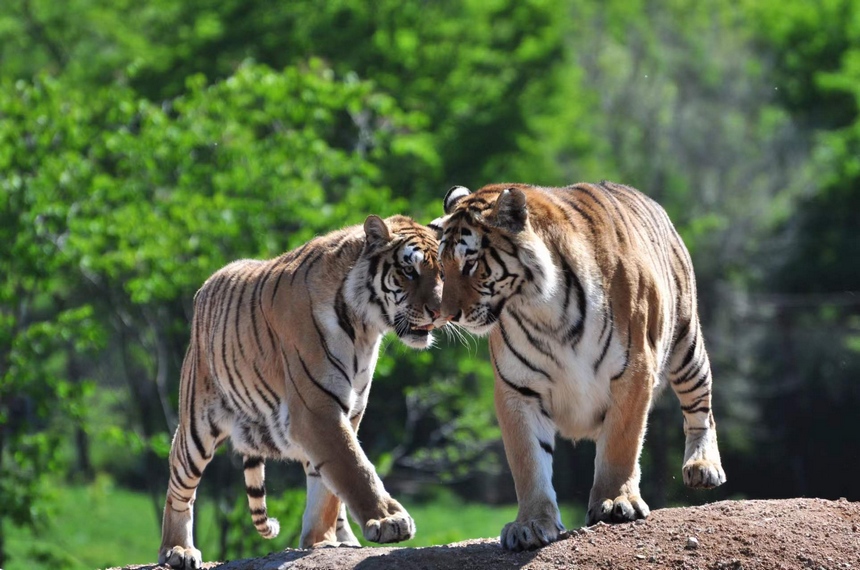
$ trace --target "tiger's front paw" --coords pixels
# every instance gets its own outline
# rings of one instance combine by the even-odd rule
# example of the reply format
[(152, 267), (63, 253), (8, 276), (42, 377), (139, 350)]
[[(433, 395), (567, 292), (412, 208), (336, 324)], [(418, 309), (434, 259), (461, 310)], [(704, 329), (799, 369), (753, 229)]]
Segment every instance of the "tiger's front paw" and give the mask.
[(683, 478), (685, 485), (691, 488), (707, 489), (714, 488), (726, 482), (726, 476), (724, 470), (719, 462), (710, 461), (706, 459), (689, 460), (682, 468)]
[(202, 555), (200, 551), (193, 547), (187, 547), (175, 546), (168, 549), (162, 549), (159, 553), (159, 565), (167, 565), (176, 570), (198, 570), (202, 565)]
[(559, 535), (563, 528), (559, 523), (551, 519), (535, 519), (522, 522), (515, 521), (507, 524), (501, 531), (500, 540), (502, 547), (507, 550), (515, 551), (532, 550), (546, 545), (557, 540)]
[(367, 520), (363, 526), (363, 537), (371, 542), (382, 543), (400, 542), (414, 538), (416, 527), (414, 521), (402, 506), (395, 500), (389, 499), (384, 516)]
[(613, 499), (603, 499), (598, 501), (592, 502), (588, 510), (586, 520), (586, 525), (589, 526), (598, 522), (615, 523), (631, 522), (635, 520), (647, 518), (650, 513), (649, 507), (639, 496), (623, 494)]

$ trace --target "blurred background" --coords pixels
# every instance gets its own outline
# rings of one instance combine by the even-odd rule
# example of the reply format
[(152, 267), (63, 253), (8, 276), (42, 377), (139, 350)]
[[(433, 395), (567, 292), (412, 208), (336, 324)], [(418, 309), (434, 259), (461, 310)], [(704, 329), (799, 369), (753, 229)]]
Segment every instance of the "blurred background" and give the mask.
[[(608, 179), (633, 185), (661, 202), (692, 252), (699, 285), (701, 312), (715, 376), (715, 409), (728, 484), (712, 492), (690, 492), (681, 486), (682, 418), (675, 396), (664, 392), (653, 412), (643, 462), (643, 495), (652, 508), (733, 498), (860, 497), (860, 191), (860, 0), (494, 0), (273, 2), (262, 0), (3, 0), (0, 11), (0, 568), (90, 568), (156, 560), (170, 439), (177, 420), (177, 387), (194, 293), (207, 276), (234, 258), (275, 256), (329, 230), (378, 214), (407, 213), (426, 223), (441, 214), (441, 199), (449, 186), (515, 181), (552, 185)], [(484, 340), (444, 341), (429, 352), (412, 352), (387, 339), (359, 436), (387, 485), (417, 519), (417, 546), (494, 535), (515, 516), (515, 496), (492, 411), (492, 375)], [(282, 536), (267, 543), (252, 530), (238, 459), (225, 449), (205, 472), (197, 505), (197, 543), (207, 560), (248, 557), (297, 544), (305, 481), (297, 465), (268, 465), (270, 511), (281, 519)], [(562, 443), (555, 456), (555, 482), (568, 528), (582, 525), (593, 470), (593, 443)]]

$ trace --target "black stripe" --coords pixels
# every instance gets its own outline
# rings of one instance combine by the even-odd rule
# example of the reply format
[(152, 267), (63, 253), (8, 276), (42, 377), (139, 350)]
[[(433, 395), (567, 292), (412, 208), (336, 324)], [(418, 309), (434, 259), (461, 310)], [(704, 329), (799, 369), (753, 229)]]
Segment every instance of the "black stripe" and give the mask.
[(614, 316), (611, 302), (608, 308), (608, 312), (604, 312), (604, 325), (599, 338), (602, 338), (607, 326), (609, 326), (609, 333), (606, 338), (600, 355), (594, 364), (594, 371), (596, 374), (608, 352), (609, 347), (614, 334)]
[(264, 486), (257, 487), (251, 486), (246, 486), (246, 493), (248, 497), (255, 498), (259, 499), (265, 497), (266, 493)]
[(243, 298), (248, 285), (247, 280), (243, 278), (236, 303), (235, 334), (234, 342), (238, 343), (240, 355), (242, 356), (243, 360), (246, 359), (243, 342), (242, 339), (244, 335), (241, 332), (240, 326), (241, 318), (241, 309), (243, 306)]
[[(243, 390), (249, 406), (252, 412), (258, 416), (263, 414), (252, 397), (247, 384), (243, 379), (241, 374), (239, 371), (239, 367), (235, 351), (233, 351), (231, 360), (233, 367), (233, 371), (236, 375), (237, 381)], [(227, 367), (228, 378), (232, 379), (231, 371)]]
[(622, 369), (609, 380), (613, 381), (619, 379), (624, 373), (628, 367), (630, 351), (632, 342), (632, 332), (628, 323), (628, 341), (625, 356), (624, 363)]
[(690, 388), (683, 390), (675, 390), (677, 395), (681, 395), (691, 393), (702, 387), (706, 383), (707, 383), (710, 377), (710, 371), (702, 374), (700, 378), (696, 384)]
[(326, 388), (315, 379), (312, 375), (301, 355), (296, 348), (296, 353), (303, 368), (305, 373), (312, 383), (318, 387), (323, 392), (330, 396), (340, 407), (343, 411), (344, 415), (348, 413), (349, 409), (339, 398), (338, 396)]
[(502, 375), (499, 375), (499, 378), (508, 386), (516, 391), (524, 397), (533, 398), (538, 400), (542, 400), (541, 395), (537, 392), (527, 387), (514, 384)]
[(682, 405), (681, 408), (684, 412), (691, 413), (701, 411), (711, 411), (709, 406), (700, 407), (710, 396), (710, 392), (707, 393), (697, 398), (691, 403), (687, 405)]
[[(306, 275), (311, 270), (313, 266), (323, 255), (324, 251), (317, 251), (304, 256), (297, 266), (293, 269), (290, 282), (291, 286), (293, 284), (300, 270), (307, 264)], [(275, 292), (276, 294), (279, 282), (275, 285)], [(274, 301), (274, 292), (272, 298)], [(309, 242), (309, 244), (314, 242)]]
[(560, 365), (559, 361), (546, 345), (546, 344), (531, 334), (523, 321), (523, 317), (514, 309), (510, 309), (505, 315), (510, 315), (519, 327), (528, 341), (535, 349), (546, 357), (552, 360), (555, 364)]
[(190, 391), (190, 398), (189, 407), (191, 411), (189, 415), (189, 431), (193, 442), (200, 456), (205, 460), (210, 459), (206, 452), (198, 433), (197, 424), (195, 400), (195, 390), (191, 389)]
[[(270, 394), (274, 394), (272, 390), (266, 382), (256, 362), (253, 361), (252, 368), (259, 382)], [(272, 402), (262, 391), (257, 388), (256, 391), (257, 395), (262, 399), (271, 412), (274, 412), (279, 400), (275, 394), (275, 402)]]
[(220, 326), (220, 321), (222, 313), (227, 309), (228, 305), (224, 302), (223, 295), (224, 290), (228, 289), (230, 285), (230, 279), (222, 274), (212, 282), (214, 290), (206, 296), (207, 320), (208, 325), (205, 327), (207, 335), (206, 342), (206, 346), (210, 361), (214, 366), (216, 351), (215, 340), (216, 332)]
[(334, 356), (330, 349), (325, 336), (316, 318), (314, 311), (313, 305), (311, 302), (310, 309), (312, 322), (317, 333), (321, 344), (328, 360), (341, 374), (349, 385), (352, 386), (352, 379), (346, 371), (342, 362), (338, 358)]
[(677, 386), (678, 385), (684, 384), (690, 381), (694, 378), (699, 375), (706, 360), (705, 358), (700, 358), (695, 365), (691, 367), (683, 376), (672, 380), (672, 383)]
[(498, 253), (495, 248), (490, 248), (492, 249), (487, 250), (490, 256), (502, 269), (502, 273), (499, 277), (495, 279), (495, 282), (501, 282), (509, 278), (514, 279), (518, 277), (518, 274), (511, 273), (508, 268), (506, 264)]
[(547, 373), (530, 362), (518, 351), (513, 346), (502, 321), (498, 321), (499, 329), (505, 344), (510, 352), (526, 367), (534, 372), (542, 375), (547, 379), (551, 380), (550, 376)]
[(223, 326), (219, 326), (222, 335), (221, 352), (221, 359), (225, 369), (231, 389), (231, 398), (234, 394), (241, 403), (247, 405), (253, 409), (253, 404), (244, 401), (238, 392), (235, 379), (231, 372), (227, 356), (227, 325), (229, 322), (230, 309), (232, 305), (237, 283), (234, 280), (229, 288), (223, 320)]
[(251, 509), (249, 513), (253, 516), (265, 516), (267, 515), (267, 511), (266, 507), (262, 507), (260, 508)]
[(213, 439), (217, 441), (221, 435), (221, 431), (219, 427), (215, 424), (210, 414), (207, 412), (207, 420), (209, 424), (209, 431), (210, 435)]
[(554, 454), (554, 450), (551, 444), (548, 443), (538, 438), (538, 442), (541, 448), (547, 453), (551, 456)]
[(675, 335), (675, 346), (683, 340), (687, 335), (689, 333), (689, 329), (692, 322), (692, 318), (690, 318), (683, 322), (683, 323), (680, 327)]
[(578, 322), (571, 327), (564, 336), (564, 342), (572, 342), (574, 347), (578, 344), (582, 337), (586, 320), (586, 304), (585, 293), (580, 280), (576, 274), (562, 257), (563, 270), (571, 276), (573, 281), (573, 285), (576, 289), (577, 301), (580, 318)]
[(257, 346), (258, 352), (263, 353), (263, 348), (260, 336), (257, 315), (258, 311), (261, 310), (260, 295), (263, 279), (258, 277), (255, 286), (252, 291), (249, 305), (252, 329), (255, 340)]
[(343, 291), (346, 283), (346, 278), (341, 283), (336, 295), (334, 307), (338, 322), (339, 325), (349, 337), (352, 342), (355, 342), (356, 337), (354, 328), (349, 317)]
[(198, 485), (195, 483), (191, 485), (186, 484), (177, 470), (174, 464), (172, 471), (173, 478), (171, 478), (173, 482), (184, 489), (188, 490), (192, 490), (196, 489)]
[(243, 463), (243, 469), (246, 470), (255, 469), (264, 463), (263, 457), (254, 456), (249, 457), (245, 457)]
[(551, 419), (549, 412), (544, 408), (542, 397), (539, 393), (527, 387), (517, 385), (512, 382), (503, 376), (493, 361), (493, 364), (497, 378), (503, 381), (509, 387), (525, 397), (534, 399), (538, 402), (541, 414)]
[(282, 347), (281, 351), (282, 357), (286, 365), (287, 369), (287, 375), (294, 388), (296, 394), (302, 402), (306, 409), (311, 410), (304, 398), (296, 383), (291, 371), (291, 369), (287, 355)]
[(698, 331), (695, 331), (693, 339), (690, 344), (689, 348), (680, 366), (676, 369), (670, 373), (674, 376), (681, 372), (692, 360), (698, 343)]

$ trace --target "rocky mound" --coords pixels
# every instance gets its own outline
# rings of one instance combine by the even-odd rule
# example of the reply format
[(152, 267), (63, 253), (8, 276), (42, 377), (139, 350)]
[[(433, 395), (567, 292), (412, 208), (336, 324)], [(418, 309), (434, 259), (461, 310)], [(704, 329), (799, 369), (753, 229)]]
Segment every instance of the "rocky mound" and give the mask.
[[(418, 548), (375, 548), (300, 550), (290, 549), (261, 558), (207, 564), (203, 567), (224, 570), (299, 570), (358, 569), (362, 570), (505, 569), (611, 568), (616, 570), (635, 569), (827, 569), (860, 568), (860, 502), (834, 501), (819, 499), (793, 499), (789, 500), (726, 501), (699, 507), (673, 508), (653, 511), (647, 520), (625, 525), (599, 525), (567, 532), (562, 540), (537, 551), (512, 554), (502, 551), (496, 539), (478, 539), (442, 546)], [(129, 566), (128, 569), (154, 569), (158, 566)]]

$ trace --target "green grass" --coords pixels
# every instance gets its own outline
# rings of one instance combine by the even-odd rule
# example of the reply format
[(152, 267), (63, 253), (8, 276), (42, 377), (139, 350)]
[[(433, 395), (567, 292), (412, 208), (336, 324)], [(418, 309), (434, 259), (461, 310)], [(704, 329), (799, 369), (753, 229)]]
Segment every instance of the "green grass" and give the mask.
[[(66, 487), (60, 493), (55, 515), (48, 528), (36, 533), (6, 526), (8, 559), (4, 570), (28, 570), (42, 568), (94, 569), (120, 565), (154, 563), (160, 541), (160, 515), (147, 495), (114, 488), (109, 485), (92, 485), (85, 487)], [(449, 495), (444, 495), (432, 503), (414, 504), (404, 500), (404, 505), (415, 519), (418, 531), (416, 538), (397, 546), (423, 546), (445, 544), (473, 538), (497, 536), (502, 526), (516, 517), (516, 506), (490, 506), (468, 503)], [(201, 498), (197, 515), (199, 546), (207, 560), (216, 555), (217, 534), (211, 515), (214, 506)], [(569, 526), (578, 525), (583, 518), (581, 509), (562, 508), (563, 521)], [(278, 538), (265, 544), (273, 551), (297, 545), (284, 543)], [(247, 521), (247, 532), (255, 534), (249, 517)]]
[(156, 556), (159, 539), (158, 529), (160, 525), (154, 506), (146, 495), (96, 486), (64, 488), (60, 495), (55, 514), (48, 527), (36, 533), (6, 526), (8, 557), (5, 570), (23, 570), (29, 568), (102, 568), (113, 565), (152, 562)]

